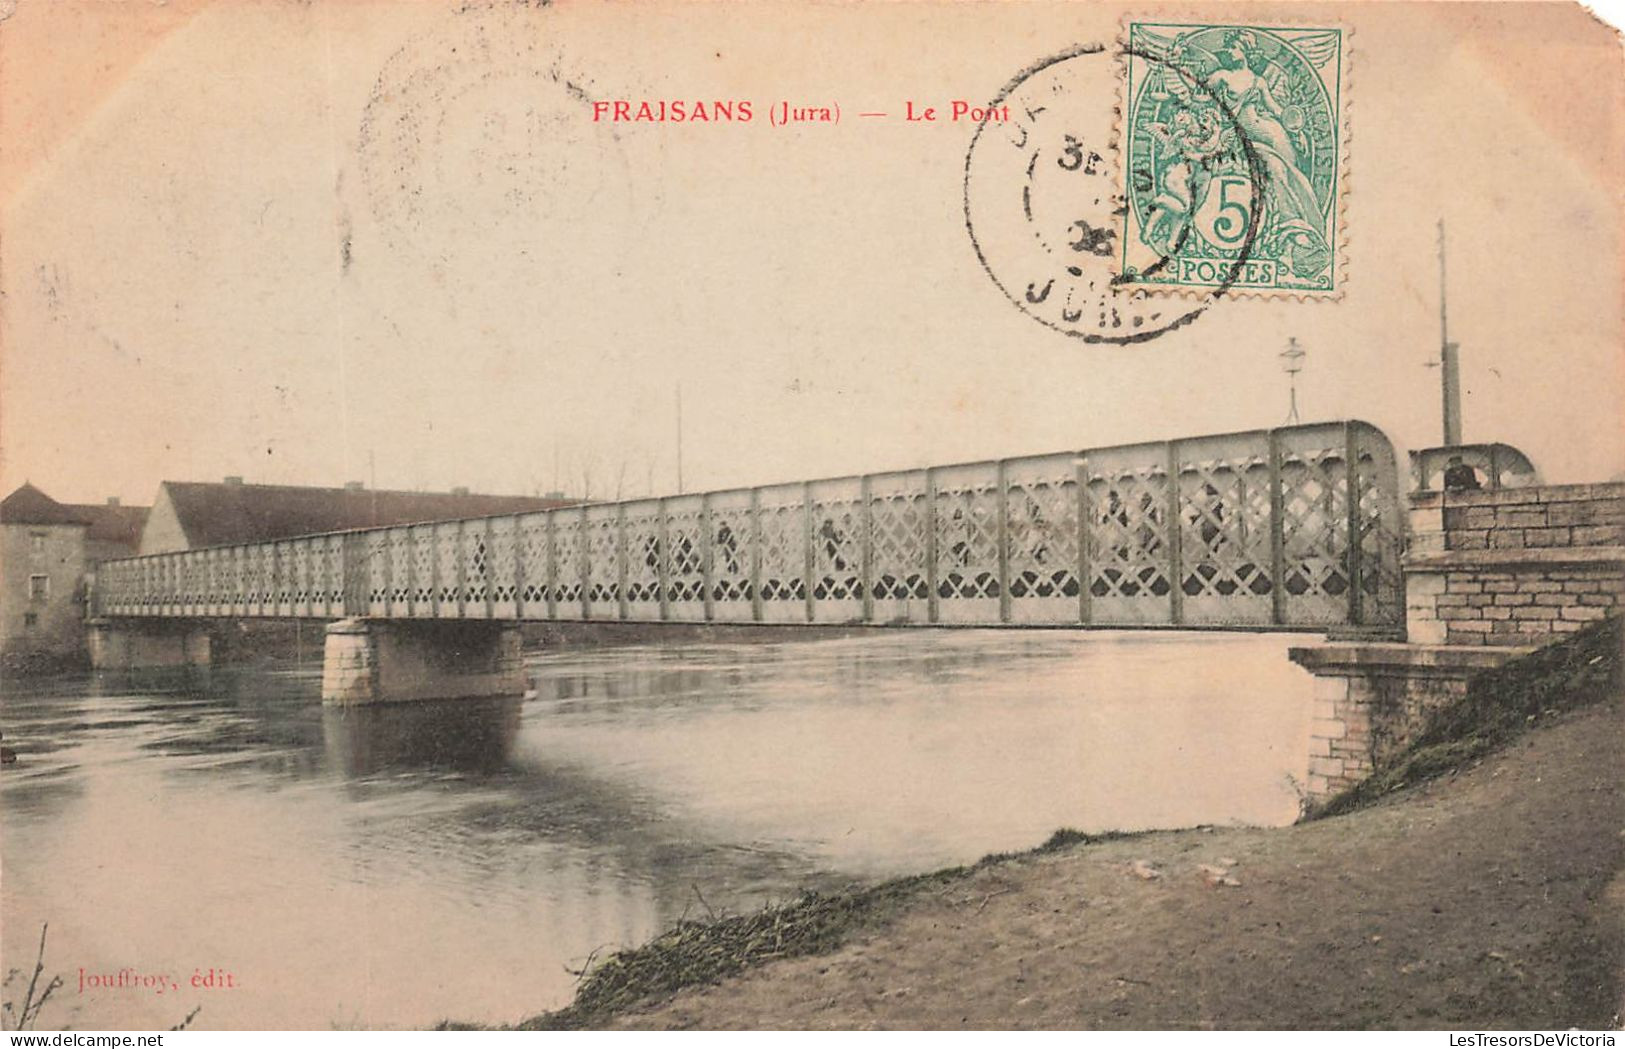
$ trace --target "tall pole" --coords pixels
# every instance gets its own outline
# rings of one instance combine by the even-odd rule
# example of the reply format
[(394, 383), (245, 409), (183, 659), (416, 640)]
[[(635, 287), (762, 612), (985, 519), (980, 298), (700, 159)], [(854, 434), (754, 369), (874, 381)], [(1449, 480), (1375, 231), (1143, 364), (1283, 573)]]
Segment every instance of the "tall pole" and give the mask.
[(683, 471), (683, 431), (681, 386), (680, 381), (676, 386), (676, 455), (677, 493), (682, 494), (684, 490)]
[(1444, 222), (1441, 217), (1438, 223), (1438, 244), (1440, 283), (1441, 367), (1443, 442), (1448, 447), (1462, 444), (1461, 403), (1459, 372), (1459, 345), (1449, 340), (1447, 319), (1446, 247)]

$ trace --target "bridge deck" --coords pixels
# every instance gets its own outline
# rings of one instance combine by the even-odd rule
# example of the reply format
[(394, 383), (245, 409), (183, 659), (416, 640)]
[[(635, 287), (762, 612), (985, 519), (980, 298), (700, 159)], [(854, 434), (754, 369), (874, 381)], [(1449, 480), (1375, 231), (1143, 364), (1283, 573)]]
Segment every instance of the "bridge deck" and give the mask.
[(1402, 522), (1395, 457), (1386, 435), (1364, 423), (1346, 421), (797, 483), (320, 535), (111, 561), (100, 566), (94, 596), (97, 614), (116, 617), (346, 617), (810, 623), (1296, 627), (1397, 624), (1404, 618), (1398, 562)]

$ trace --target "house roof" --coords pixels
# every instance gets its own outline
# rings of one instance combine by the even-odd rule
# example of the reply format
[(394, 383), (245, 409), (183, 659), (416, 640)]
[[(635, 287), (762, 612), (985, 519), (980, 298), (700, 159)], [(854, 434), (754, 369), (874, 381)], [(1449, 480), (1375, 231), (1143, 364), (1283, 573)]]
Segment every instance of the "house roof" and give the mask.
[(25, 483), (0, 502), (0, 523), (9, 524), (63, 525), (88, 525), (90, 521), (74, 507), (59, 503), (30, 483)]
[(82, 525), (87, 527), (86, 537), (88, 541), (112, 543), (136, 549), (149, 508), (114, 504), (65, 504), (58, 502), (30, 483), (26, 483), (0, 502), (0, 524)]
[(161, 493), (166, 491), (190, 548), (231, 545), (362, 528), (506, 514), (569, 505), (569, 501), (536, 497), (224, 483), (170, 482), (161, 484)]
[(129, 547), (133, 551), (139, 546), (140, 536), (150, 509), (146, 507), (114, 504), (76, 504), (68, 507), (88, 521), (87, 539), (93, 542), (107, 542)]

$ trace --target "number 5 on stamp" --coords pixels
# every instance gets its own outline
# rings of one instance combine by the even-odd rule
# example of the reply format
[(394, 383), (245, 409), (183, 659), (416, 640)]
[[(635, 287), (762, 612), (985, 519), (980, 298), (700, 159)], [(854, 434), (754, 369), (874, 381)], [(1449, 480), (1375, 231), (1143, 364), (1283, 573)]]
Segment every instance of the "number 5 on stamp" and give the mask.
[(1228, 287), (1234, 291), (1328, 297), (1341, 291), (1343, 280), (1341, 197), (1347, 135), (1344, 117), (1345, 35), (1342, 29), (1133, 22), (1128, 30), (1122, 151), (1127, 205), (1121, 242), (1122, 282), (1148, 291)]

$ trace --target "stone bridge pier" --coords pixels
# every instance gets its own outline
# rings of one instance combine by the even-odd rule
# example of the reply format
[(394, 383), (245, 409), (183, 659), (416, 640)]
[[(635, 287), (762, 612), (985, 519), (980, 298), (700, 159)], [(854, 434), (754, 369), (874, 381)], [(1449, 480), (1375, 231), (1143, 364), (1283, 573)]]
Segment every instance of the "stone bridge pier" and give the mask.
[(351, 705), (457, 698), (522, 696), (528, 685), (522, 662), (520, 628), (513, 622), (467, 621), (422, 621), (351, 618), (332, 623), (326, 629), (322, 691), (324, 704)]
[(134, 671), (172, 669), (206, 670), (211, 664), (211, 637), (206, 623), (198, 620), (175, 620), (156, 618), (135, 619), (91, 619), (86, 622), (89, 660), (95, 671)]

